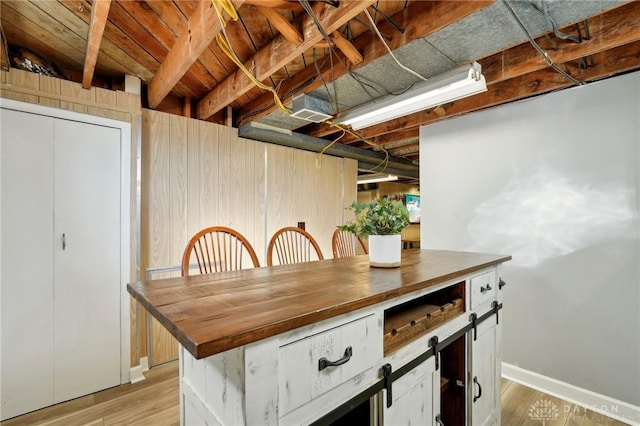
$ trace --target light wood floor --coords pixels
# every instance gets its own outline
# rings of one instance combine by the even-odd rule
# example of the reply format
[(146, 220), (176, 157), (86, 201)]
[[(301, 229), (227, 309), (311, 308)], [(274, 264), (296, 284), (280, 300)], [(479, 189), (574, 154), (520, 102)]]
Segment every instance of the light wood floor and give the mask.
[[(177, 362), (172, 362), (153, 368), (145, 373), (146, 380), (135, 384), (127, 384), (73, 400), (24, 415), (1, 423), (2, 426), (26, 425), (59, 425), (63, 426), (84, 425), (133, 425), (170, 426), (179, 424), (178, 369)], [(597, 425), (620, 426), (625, 424), (595, 413), (511, 381), (502, 379), (502, 426), (593, 426)], [(549, 411), (545, 422), (531, 418), (529, 408), (538, 401), (545, 401), (546, 407), (552, 407), (555, 403), (556, 410)]]

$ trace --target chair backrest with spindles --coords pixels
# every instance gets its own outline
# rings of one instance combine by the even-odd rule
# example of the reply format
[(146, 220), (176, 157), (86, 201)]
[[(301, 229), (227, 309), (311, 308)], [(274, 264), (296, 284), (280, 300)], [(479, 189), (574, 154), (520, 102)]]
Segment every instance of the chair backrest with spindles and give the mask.
[(201, 230), (192, 237), (184, 250), (181, 267), (182, 276), (188, 276), (192, 270), (198, 270), (202, 274), (243, 269), (260, 266), (256, 253), (247, 239), (236, 230), (221, 226), (213, 226)]
[[(336, 229), (333, 234), (332, 239), (333, 258), (339, 258), (355, 256), (361, 254), (368, 254), (368, 251), (364, 241), (353, 233)], [(359, 251), (358, 246), (360, 246), (361, 251)]]
[(267, 251), (267, 265), (271, 266), (275, 264), (288, 264), (305, 262), (324, 259), (320, 248), (313, 236), (303, 229), (296, 227), (286, 227), (277, 231), (272, 237), (269, 243)]

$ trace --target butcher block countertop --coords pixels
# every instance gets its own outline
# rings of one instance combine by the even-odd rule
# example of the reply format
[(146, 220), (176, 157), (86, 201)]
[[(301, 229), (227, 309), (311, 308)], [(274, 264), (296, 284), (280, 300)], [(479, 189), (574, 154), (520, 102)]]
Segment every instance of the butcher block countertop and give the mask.
[(395, 269), (370, 268), (367, 255), (340, 259), (333, 259), (296, 264), (140, 282), (128, 284), (128, 291), (146, 309), (198, 360), (226, 350), (261, 340), (284, 332), (369, 306), (457, 278), (511, 259), (511, 256), (462, 252), (412, 249), (402, 251), (402, 265)]

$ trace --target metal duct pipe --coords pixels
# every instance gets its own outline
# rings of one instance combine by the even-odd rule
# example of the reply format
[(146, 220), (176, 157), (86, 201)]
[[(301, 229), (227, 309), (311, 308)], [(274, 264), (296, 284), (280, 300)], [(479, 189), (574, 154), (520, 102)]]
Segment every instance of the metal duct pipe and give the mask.
[[(326, 140), (253, 122), (238, 128), (239, 137), (315, 152), (321, 152), (330, 143)], [(382, 153), (337, 143), (327, 149), (324, 153), (329, 155), (358, 160), (358, 169), (372, 169), (386, 158)], [(390, 173), (401, 176), (415, 178), (419, 178), (419, 166), (406, 159), (390, 156), (385, 169), (375, 168), (377, 172)]]

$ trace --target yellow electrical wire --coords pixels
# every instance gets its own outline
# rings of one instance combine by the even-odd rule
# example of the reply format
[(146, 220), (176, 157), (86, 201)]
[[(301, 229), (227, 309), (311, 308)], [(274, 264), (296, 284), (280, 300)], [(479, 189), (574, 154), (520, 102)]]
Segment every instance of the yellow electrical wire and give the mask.
[[(222, 15), (219, 8), (222, 8), (230, 16), (233, 21), (238, 21), (239, 17), (235, 8), (231, 0), (211, 0), (214, 7), (218, 16), (221, 17)], [(224, 25), (224, 20), (223, 23)]]
[(226, 24), (222, 18), (222, 14), (217, 4), (215, 3), (220, 2), (220, 6), (233, 18), (235, 15), (237, 21), (237, 12), (230, 0), (212, 0), (216, 13), (222, 24), (222, 32), (218, 33), (216, 37), (217, 44), (226, 56), (233, 61), (252, 82), (256, 86), (263, 90), (269, 91), (273, 94), (275, 102), (279, 109), (288, 114), (292, 114), (292, 111), (284, 105), (275, 89), (271, 86), (265, 84), (258, 80), (244, 65), (233, 49), (226, 34), (225, 28)]
[[(247, 77), (251, 80), (254, 85), (263, 90), (270, 91), (273, 95), (275, 104), (279, 109), (289, 115), (293, 112), (284, 105), (277, 92), (272, 86), (264, 84), (255, 77), (244, 65), (235, 52), (230, 43), (225, 30), (226, 23), (222, 16), (221, 8), (235, 21), (239, 20), (238, 14), (231, 0), (211, 0), (217, 15), (221, 23), (221, 32), (217, 34), (216, 39), (218, 45), (225, 55), (229, 57)], [(347, 133), (355, 137), (373, 147), (380, 149), (385, 155), (384, 159), (377, 165), (372, 170), (382, 167), (383, 170), (387, 167), (389, 159), (389, 155), (385, 148), (374, 143), (362, 137), (353, 131), (339, 124), (334, 123), (330, 120), (325, 120), (325, 123), (342, 131), (341, 135), (329, 144), (319, 153), (320, 158), (324, 152), (332, 146)]]

